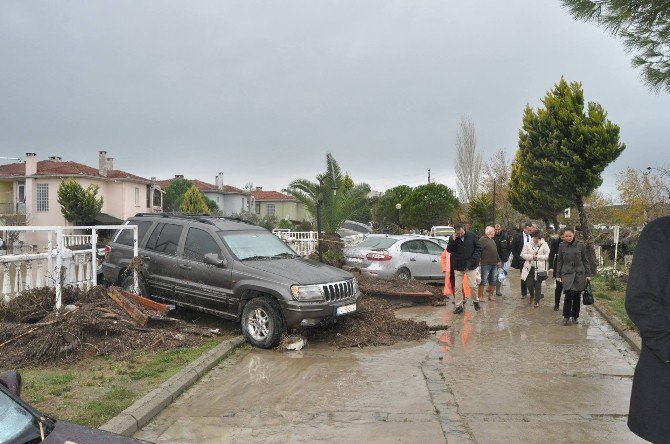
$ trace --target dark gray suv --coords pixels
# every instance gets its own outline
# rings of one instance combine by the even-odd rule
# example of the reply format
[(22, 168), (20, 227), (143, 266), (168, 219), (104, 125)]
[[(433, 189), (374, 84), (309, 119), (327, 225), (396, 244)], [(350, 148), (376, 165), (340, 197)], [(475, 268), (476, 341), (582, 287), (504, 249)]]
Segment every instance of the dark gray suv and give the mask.
[[(276, 347), (285, 329), (318, 325), (356, 311), (360, 294), (354, 275), (337, 268), (299, 257), (293, 250), (266, 229), (235, 219), (200, 216), (185, 216), (166, 214), (139, 214), (124, 223), (138, 225), (139, 252), (143, 265), (140, 275), (139, 292), (158, 300), (216, 315), (225, 318), (240, 321), (246, 340), (256, 346), (264, 348)], [(133, 236), (131, 230), (119, 230), (107, 248), (102, 270), (106, 281), (129, 290), (133, 289), (133, 274), (129, 268), (133, 255)]]

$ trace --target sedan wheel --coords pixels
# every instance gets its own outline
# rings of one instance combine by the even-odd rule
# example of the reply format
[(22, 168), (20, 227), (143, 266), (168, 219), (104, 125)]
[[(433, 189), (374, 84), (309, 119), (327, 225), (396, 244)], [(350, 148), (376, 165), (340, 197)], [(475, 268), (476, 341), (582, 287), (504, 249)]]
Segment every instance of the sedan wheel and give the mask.
[(408, 269), (404, 268), (401, 268), (396, 274), (396, 276), (400, 279), (404, 280), (408, 280), (411, 279), (411, 273)]

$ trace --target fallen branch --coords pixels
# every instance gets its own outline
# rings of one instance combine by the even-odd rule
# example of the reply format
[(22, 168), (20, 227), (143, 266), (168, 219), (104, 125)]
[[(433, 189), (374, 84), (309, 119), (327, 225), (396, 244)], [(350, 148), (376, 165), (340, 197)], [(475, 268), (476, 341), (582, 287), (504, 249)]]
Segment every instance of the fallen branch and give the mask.
[(35, 327), (15, 337), (8, 340), (1, 344), (0, 343), (0, 348), (14, 341), (31, 333), (41, 327)]

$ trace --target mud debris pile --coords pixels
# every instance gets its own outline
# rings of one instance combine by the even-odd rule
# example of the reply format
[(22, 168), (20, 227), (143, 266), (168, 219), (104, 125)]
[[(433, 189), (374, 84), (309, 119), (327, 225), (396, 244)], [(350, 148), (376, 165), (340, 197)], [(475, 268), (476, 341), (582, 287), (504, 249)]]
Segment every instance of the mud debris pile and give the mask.
[(114, 290), (99, 286), (86, 291), (75, 289), (63, 289), (62, 299), (64, 309), (58, 314), (54, 309), (55, 289), (43, 288), (24, 292), (7, 304), (0, 304), (0, 368), (13, 368), (28, 365), (45, 365), (76, 361), (90, 355), (116, 355), (135, 350), (162, 349), (198, 345), (215, 336), (208, 329), (162, 315), (135, 304), (136, 309), (153, 321), (142, 326), (125, 310), (109, 297), (109, 292)]

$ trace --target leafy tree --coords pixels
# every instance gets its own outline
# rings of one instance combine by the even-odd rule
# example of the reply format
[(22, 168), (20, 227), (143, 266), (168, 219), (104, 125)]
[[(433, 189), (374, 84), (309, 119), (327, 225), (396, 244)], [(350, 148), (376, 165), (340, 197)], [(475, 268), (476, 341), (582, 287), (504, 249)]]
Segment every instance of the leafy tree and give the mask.
[(601, 174), (608, 165), (619, 157), (625, 146), (619, 139), (619, 127), (607, 119), (607, 113), (600, 104), (589, 102), (585, 109), (584, 96), (580, 82), (568, 83), (562, 78), (543, 99), (544, 108), (539, 108), (536, 113), (527, 105), (524, 115), (523, 126), (519, 133), (519, 148), (513, 169), (511, 187), (515, 193), (523, 193), (553, 202), (564, 198), (575, 204), (579, 213), (582, 234), (589, 251), (590, 263), (595, 273), (596, 262), (584, 199), (602, 184)]
[(99, 188), (97, 185), (90, 185), (85, 189), (75, 180), (71, 178), (61, 182), (57, 192), (58, 198), (58, 202), (61, 206), (61, 212), (66, 220), (76, 225), (88, 225), (92, 224), (99, 213), (103, 205), (103, 198), (97, 196)]
[(423, 229), (429, 229), (433, 226), (438, 225), (444, 225), (453, 218), (460, 203), (450, 188), (444, 185), (435, 183), (430, 184), (418, 186), (412, 190), (402, 203), (402, 212), (400, 218), (402, 225), (414, 228)]
[(377, 225), (384, 227), (390, 224), (401, 226), (400, 219), (400, 214), (405, 210), (401, 207), (400, 212), (396, 207), (397, 203), (402, 205), (403, 200), (411, 193), (412, 188), (406, 185), (400, 185), (386, 191), (378, 200), (374, 208), (374, 220)]
[(204, 201), (208, 209), (208, 213), (211, 215), (217, 216), (221, 216), (223, 215), (217, 203), (213, 200), (204, 195), (205, 194), (201, 192)]
[(638, 226), (643, 225), (650, 221), (667, 213), (667, 206), (670, 205), (661, 176), (650, 171), (642, 172), (636, 169), (628, 168), (617, 175), (617, 188), (620, 194), (620, 201), (627, 206), (623, 215), (625, 224)]
[(330, 152), (326, 154), (326, 171), (318, 175), (316, 182), (305, 179), (298, 179), (291, 182), (285, 191), (303, 203), (316, 221), (316, 203), (321, 198), (322, 229), (327, 233), (335, 233), (345, 220), (360, 220), (369, 217), (370, 209), (366, 199), (370, 189), (367, 184), (355, 184), (347, 175), (343, 175), (339, 165)]
[(470, 230), (474, 232), (483, 234), (485, 227), (493, 224), (493, 200), (491, 195), (485, 194), (480, 194), (471, 198), (469, 204), (468, 202), (467, 215), (471, 222)]
[(201, 191), (200, 192), (194, 184), (186, 192), (181, 200), (180, 209), (181, 212), (195, 214), (209, 214), (209, 209), (205, 200), (204, 196)]
[(670, 91), (670, 19), (670, 2), (663, 0), (634, 1), (628, 0), (563, 0), (563, 4), (576, 19), (595, 22), (602, 26), (613, 35), (622, 38), (628, 51), (635, 54), (632, 60), (633, 66), (641, 68), (645, 81), (652, 89)]
[(164, 190), (165, 192), (163, 203), (164, 212), (176, 212), (180, 210), (182, 200), (185, 194), (192, 186), (191, 182), (185, 179), (178, 178), (171, 181), (169, 186)]
[[(267, 215), (263, 217), (253, 212), (245, 210), (243, 210), (238, 214), (232, 216), (246, 221), (270, 230), (275, 229), (279, 225), (279, 221), (277, 217), (272, 215)], [(303, 230), (306, 231), (312, 231), (310, 230)]]

